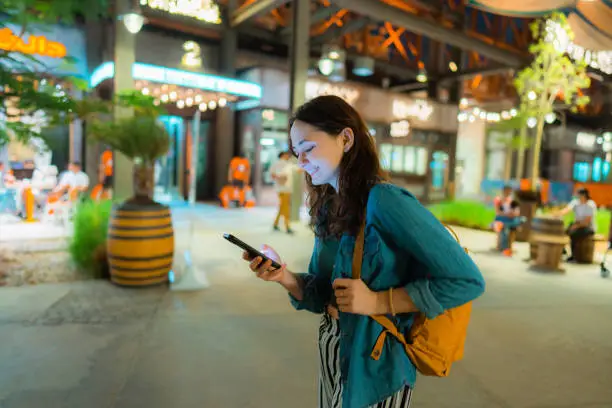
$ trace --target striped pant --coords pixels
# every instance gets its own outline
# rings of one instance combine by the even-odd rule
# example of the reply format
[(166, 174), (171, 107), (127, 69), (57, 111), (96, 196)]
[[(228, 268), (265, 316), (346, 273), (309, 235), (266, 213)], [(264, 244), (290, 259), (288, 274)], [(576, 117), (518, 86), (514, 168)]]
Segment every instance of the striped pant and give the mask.
[[(342, 408), (342, 384), (341, 379), (339, 350), (340, 344), (340, 328), (337, 320), (331, 317), (327, 313), (322, 316), (319, 331), (319, 352), (320, 358), (319, 381), (319, 408)], [(385, 400), (369, 407), (370, 408), (410, 408), (412, 389), (408, 387), (404, 388)]]

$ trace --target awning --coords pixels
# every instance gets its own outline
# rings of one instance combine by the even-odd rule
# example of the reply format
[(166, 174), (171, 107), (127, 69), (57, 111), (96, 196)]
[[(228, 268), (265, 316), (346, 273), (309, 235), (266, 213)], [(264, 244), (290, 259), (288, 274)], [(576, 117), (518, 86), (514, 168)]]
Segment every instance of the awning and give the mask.
[[(136, 62), (132, 67), (132, 76), (135, 81), (146, 81), (155, 83), (172, 85), (216, 93), (224, 94), (235, 97), (239, 99), (253, 99), (257, 100), (261, 99), (262, 93), (262, 89), (260, 85), (252, 82), (219, 76), (176, 69)], [(90, 86), (94, 88), (104, 81), (114, 77), (115, 71), (113, 62), (105, 62), (94, 70), (90, 78)]]
[(575, 35), (574, 43), (589, 50), (596, 51), (605, 51), (612, 50), (612, 1), (606, 0), (595, 1), (591, 0), (468, 0), (468, 5), (489, 12), (502, 15), (520, 17), (540, 17), (555, 11), (559, 11), (567, 13), (570, 26)]

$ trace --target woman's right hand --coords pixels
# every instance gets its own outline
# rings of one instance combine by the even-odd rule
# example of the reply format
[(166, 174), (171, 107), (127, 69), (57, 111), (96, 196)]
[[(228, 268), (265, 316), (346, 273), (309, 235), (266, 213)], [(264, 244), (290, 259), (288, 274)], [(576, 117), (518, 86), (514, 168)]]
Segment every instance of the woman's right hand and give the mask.
[[(243, 259), (250, 262), (249, 266), (252, 271), (255, 272), (257, 277), (265, 281), (277, 282), (281, 282), (286, 275), (287, 272), (286, 265), (282, 263), (280, 258), (276, 252), (272, 248), (265, 246), (262, 252), (270, 259), (262, 263), (263, 259), (261, 257), (251, 258), (248, 252), (243, 252)], [(272, 265), (272, 260), (282, 265), (281, 268), (275, 269)]]

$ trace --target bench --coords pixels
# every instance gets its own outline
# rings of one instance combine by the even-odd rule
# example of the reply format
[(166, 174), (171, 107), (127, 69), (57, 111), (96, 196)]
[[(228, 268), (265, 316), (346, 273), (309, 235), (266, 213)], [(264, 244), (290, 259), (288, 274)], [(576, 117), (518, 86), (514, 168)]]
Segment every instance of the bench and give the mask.
[(535, 253), (533, 258), (534, 266), (540, 269), (552, 271), (564, 271), (560, 266), (564, 247), (570, 242), (569, 237), (565, 236), (532, 233), (530, 237), (530, 241), (535, 247)]
[(608, 245), (608, 239), (604, 236), (600, 234), (596, 234), (575, 239), (575, 246), (573, 256), (576, 262), (582, 264), (593, 264), (596, 252), (602, 256), (607, 251)]

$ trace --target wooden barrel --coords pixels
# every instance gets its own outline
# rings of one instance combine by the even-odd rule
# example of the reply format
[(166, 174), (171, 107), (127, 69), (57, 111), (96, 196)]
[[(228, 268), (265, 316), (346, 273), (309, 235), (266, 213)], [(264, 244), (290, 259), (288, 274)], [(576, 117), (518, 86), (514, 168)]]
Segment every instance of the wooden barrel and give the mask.
[(174, 251), (174, 235), (172, 223), (171, 212), (168, 207), (158, 204), (139, 205), (135, 204), (123, 204), (113, 209), (109, 222), (107, 245), (107, 250), (111, 281), (117, 285), (126, 286), (150, 286), (168, 283), (168, 274), (172, 268)]
[[(531, 229), (531, 235), (565, 236), (565, 227), (561, 219), (553, 218), (538, 217), (532, 220)], [(530, 240), (530, 259), (536, 259), (537, 255), (537, 243), (534, 242), (534, 240)]]
[(578, 238), (575, 238), (573, 246), (574, 253), (572, 255), (577, 263), (586, 264), (592, 264), (593, 262), (595, 250), (595, 240), (593, 235), (589, 235)]

